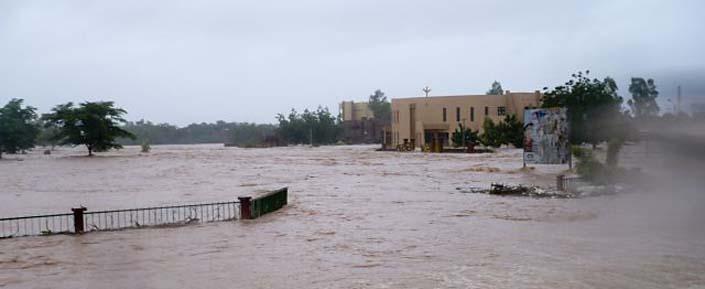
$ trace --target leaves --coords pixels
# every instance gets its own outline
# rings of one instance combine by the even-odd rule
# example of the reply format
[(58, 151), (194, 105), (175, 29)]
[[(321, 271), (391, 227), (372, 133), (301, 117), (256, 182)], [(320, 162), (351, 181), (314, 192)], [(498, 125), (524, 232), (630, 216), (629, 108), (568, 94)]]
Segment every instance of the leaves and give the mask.
[(43, 117), (47, 120), (47, 126), (52, 126), (58, 128), (58, 132), (56, 137), (60, 144), (84, 145), (88, 148), (90, 156), (94, 152), (106, 151), (113, 148), (118, 149), (123, 147), (115, 141), (118, 138), (128, 138), (135, 139), (134, 135), (121, 127), (119, 126), (127, 121), (121, 116), (127, 112), (120, 108), (114, 107), (114, 102), (87, 102), (81, 103), (78, 107), (74, 107), (73, 103), (69, 103), (56, 106), (51, 112)]
[(11, 99), (4, 107), (0, 108), (0, 157), (3, 152), (10, 153), (16, 153), (21, 151), (30, 149), (34, 147), (36, 138), (39, 133), (39, 127), (37, 123), (37, 119), (36, 108), (29, 106), (23, 106), (23, 99)]
[(570, 139), (572, 144), (580, 144), (584, 143), (597, 144), (608, 139), (610, 135), (609, 130), (612, 121), (621, 114), (621, 107), (622, 99), (617, 93), (617, 86), (615, 81), (608, 77), (603, 80), (588, 78), (589, 70), (584, 73), (580, 72), (572, 75), (573, 79), (569, 80), (565, 86), (558, 86), (551, 90), (545, 90), (542, 102), (543, 107), (547, 108), (554, 107), (566, 107), (568, 111), (568, 117), (570, 124)]
[(523, 144), (524, 130), (523, 125), (513, 113), (512, 115), (506, 115), (503, 121), (496, 124), (491, 118), (486, 118), (483, 124), (483, 133), (479, 138), (481, 143), (486, 146), (493, 147), (499, 147), (504, 144), (511, 144), (517, 148), (521, 148)]
[(368, 105), (369, 109), (373, 112), (375, 118), (382, 120), (391, 120), (391, 105), (387, 98), (382, 91), (378, 89), (373, 94), (369, 96)]
[(278, 114), (277, 118), (279, 122), (279, 126), (276, 131), (278, 137), (288, 143), (299, 144), (306, 144), (312, 141), (316, 144), (331, 144), (337, 142), (340, 133), (342, 129), (338, 118), (332, 116), (328, 109), (319, 106), (316, 111), (310, 111), (306, 108), (303, 113), (299, 114), (296, 110), (292, 109), (287, 117), (282, 114)]
[(491, 86), (490, 90), (489, 90), (485, 93), (488, 95), (502, 95), (504, 94), (504, 90), (503, 90), (501, 85), (500, 82), (496, 81), (494, 81)]
[(632, 110), (632, 112), (635, 117), (640, 119), (648, 117), (656, 117), (658, 114), (660, 109), (656, 101), (658, 94), (655, 83), (653, 79), (644, 80), (643, 78), (631, 78), (631, 83), (629, 87), (629, 91), (632, 95), (632, 99), (629, 100), (628, 103)]
[[(472, 129), (464, 127), (460, 123), (459, 126), (452, 134), (453, 147), (459, 147), (465, 145), (475, 145), (478, 141), (479, 137), (478, 136), (479, 131), (472, 131)], [(463, 142), (463, 138), (465, 139)]]

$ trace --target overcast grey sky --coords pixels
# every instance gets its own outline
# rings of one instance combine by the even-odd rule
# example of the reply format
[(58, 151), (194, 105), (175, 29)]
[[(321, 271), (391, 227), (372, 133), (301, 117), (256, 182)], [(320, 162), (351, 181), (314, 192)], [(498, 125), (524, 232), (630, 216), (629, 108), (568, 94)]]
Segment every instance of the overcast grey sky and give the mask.
[(596, 77), (613, 76), (619, 83), (622, 96), (627, 96), (628, 78), (632, 76), (654, 77), (664, 99), (675, 94), (675, 84), (689, 79), (683, 89), (686, 96), (705, 95), (703, 80), (705, 73), (705, 0), (660, 1), (420, 1), (416, 0), (382, 1), (363, 0), (351, 1), (266, 1), (60, 1), (0, 0), (0, 102), (4, 104), (12, 97), (21, 98), (45, 112), (58, 103), (92, 100), (112, 100), (129, 111), (129, 120), (145, 119), (182, 125), (194, 122), (222, 120), (235, 121), (274, 122), (275, 113), (321, 105), (338, 112), (337, 102), (344, 100), (363, 100), (378, 87), (391, 97), (418, 96), (425, 84), (433, 88), (432, 95), (485, 93), (493, 80), (500, 80), (506, 90), (531, 91), (561, 84), (576, 70), (590, 69)]

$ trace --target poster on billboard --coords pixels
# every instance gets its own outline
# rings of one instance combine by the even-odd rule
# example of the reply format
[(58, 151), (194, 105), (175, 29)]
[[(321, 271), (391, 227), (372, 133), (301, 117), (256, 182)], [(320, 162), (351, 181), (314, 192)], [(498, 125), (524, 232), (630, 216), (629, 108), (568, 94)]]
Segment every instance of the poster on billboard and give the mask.
[(528, 164), (563, 164), (568, 163), (570, 158), (569, 127), (565, 108), (542, 108), (538, 109), (526, 109), (524, 113), (524, 152), (523, 154), (524, 162)]

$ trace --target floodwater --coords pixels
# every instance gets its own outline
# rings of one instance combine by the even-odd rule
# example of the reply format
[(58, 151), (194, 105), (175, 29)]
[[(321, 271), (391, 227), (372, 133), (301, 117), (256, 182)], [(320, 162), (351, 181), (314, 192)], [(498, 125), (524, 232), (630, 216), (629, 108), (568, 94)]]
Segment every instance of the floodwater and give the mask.
[(18, 161), (0, 160), (0, 216), (69, 212), (69, 208), (82, 205), (94, 210), (229, 200), (255, 192), (285, 186), (290, 187), (290, 206), (254, 221), (221, 222), (180, 227), (92, 233), (79, 236), (30, 237), (0, 240), (0, 288), (608, 288), (705, 288), (705, 193), (696, 189), (704, 179), (689, 179), (679, 182), (654, 181), (649, 190), (581, 199), (537, 199), (460, 193), (457, 187), (486, 186), (493, 182), (552, 185), (555, 176), (568, 166), (538, 166), (522, 171), (519, 150), (502, 150), (495, 154), (439, 154), (375, 152), (373, 146), (295, 147), (263, 149), (225, 148), (217, 145), (155, 146), (150, 154), (140, 154), (138, 146), (89, 158), (82, 156), (83, 150), (63, 148), (48, 157), (37, 150)]

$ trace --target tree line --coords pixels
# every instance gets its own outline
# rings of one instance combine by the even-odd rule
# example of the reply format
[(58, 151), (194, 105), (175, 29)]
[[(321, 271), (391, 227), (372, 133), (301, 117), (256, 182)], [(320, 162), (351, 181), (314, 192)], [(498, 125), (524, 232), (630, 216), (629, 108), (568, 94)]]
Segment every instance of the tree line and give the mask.
[(132, 145), (144, 143), (157, 144), (188, 144), (211, 143), (225, 143), (240, 146), (253, 146), (262, 143), (266, 138), (274, 133), (276, 126), (271, 124), (259, 124), (243, 122), (227, 122), (220, 120), (214, 123), (194, 123), (184, 127), (178, 127), (174, 125), (166, 123), (153, 123), (149, 121), (140, 120), (135, 122), (127, 122), (123, 128), (135, 135), (137, 139), (120, 139), (120, 142), (127, 145)]
[[(264, 124), (223, 122), (192, 124), (182, 128), (166, 123), (155, 124), (148, 121), (127, 122), (123, 117), (127, 112), (111, 102), (85, 102), (77, 105), (70, 103), (57, 105), (50, 113), (39, 116), (34, 107), (25, 105), (23, 99), (12, 99), (0, 109), (0, 159), (4, 153), (20, 153), (31, 149), (37, 144), (45, 146), (66, 145), (85, 145), (90, 155), (124, 145), (149, 143), (159, 144), (229, 143), (240, 146), (254, 146), (273, 140), (277, 144), (331, 144), (339, 142), (342, 130), (340, 116), (333, 116), (327, 108), (319, 107), (315, 110), (305, 109), (301, 114), (293, 109), (287, 114), (276, 115), (278, 124)], [(589, 78), (589, 71), (575, 73), (565, 84), (550, 89), (545, 86), (542, 107), (567, 107), (570, 124), (570, 142), (575, 145), (608, 143), (608, 166), (616, 166), (618, 152), (624, 142), (636, 139), (635, 127), (640, 122), (658, 118), (667, 121), (687, 121), (690, 117), (685, 114), (675, 115), (667, 113), (660, 116), (660, 109), (656, 100), (659, 94), (654, 79), (632, 78), (628, 90), (632, 97), (625, 105), (615, 81), (610, 76), (603, 79)], [(520, 122), (514, 115), (507, 115), (503, 122), (495, 123), (489, 118), (483, 124), (483, 134), (461, 127), (451, 136), (455, 146), (478, 143), (494, 148), (508, 143), (520, 148), (523, 129)], [(389, 102), (381, 90), (376, 90), (369, 98), (368, 104), (375, 116), (391, 118), (391, 110)], [(501, 84), (495, 80), (487, 94), (503, 94)]]

